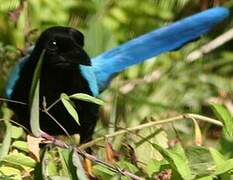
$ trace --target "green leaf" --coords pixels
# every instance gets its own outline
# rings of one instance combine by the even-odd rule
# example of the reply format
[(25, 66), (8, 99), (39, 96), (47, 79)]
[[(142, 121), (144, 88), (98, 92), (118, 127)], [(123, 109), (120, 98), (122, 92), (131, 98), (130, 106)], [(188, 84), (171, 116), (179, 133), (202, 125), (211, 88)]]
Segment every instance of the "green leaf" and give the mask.
[(37, 177), (38, 177), (42, 176), (44, 180), (45, 179), (48, 179), (48, 173), (47, 168), (49, 159), (48, 150), (46, 149), (44, 149), (42, 153), (42, 161), (40, 165), (38, 162), (36, 169), (37, 167), (37, 173), (36, 171), (37, 175), (36, 173)]
[(72, 156), (72, 160), (73, 164), (76, 168), (76, 174), (78, 179), (81, 180), (88, 180), (88, 178), (85, 173), (85, 171), (80, 160), (80, 158), (78, 154), (73, 150)]
[(94, 103), (99, 105), (103, 105), (104, 103), (103, 101), (99, 99), (94, 97), (87, 94), (79, 93), (78, 93), (71, 95), (70, 98), (77, 99), (83, 101)]
[[(166, 132), (161, 129), (154, 127), (150, 127), (152, 128), (143, 129), (138, 132), (138, 136), (134, 136), (136, 137), (132, 140), (135, 142), (135, 151), (138, 162), (139, 161), (147, 164), (151, 159), (160, 160), (164, 159), (163, 158), (161, 154), (154, 146), (154, 144), (158, 144), (159, 146), (163, 148), (167, 148), (168, 146), (168, 141)], [(146, 156), (145, 157), (145, 152), (147, 152)]]
[(0, 179), (11, 180), (21, 180), (22, 178), (21, 179), (21, 174), (19, 170), (12, 167), (5, 166), (1, 166), (3, 167), (0, 167)]
[(191, 169), (189, 167), (188, 160), (182, 147), (180, 144), (176, 144), (173, 148), (168, 150), (156, 144), (154, 144), (154, 146), (163, 156), (170, 164), (173, 169), (178, 172), (181, 177), (186, 180), (192, 179), (193, 177), (191, 173)]
[(209, 148), (209, 150), (216, 165), (222, 163), (226, 162), (225, 161), (225, 159), (223, 155), (215, 149), (213, 148)]
[(233, 137), (233, 117), (230, 113), (226, 108), (224, 105), (216, 104), (212, 104), (211, 106), (215, 113), (218, 118), (223, 122), (224, 126), (224, 133), (229, 136)]
[(224, 180), (223, 176), (228, 179), (230, 179), (230, 174), (228, 172), (233, 169), (233, 159), (226, 160), (224, 156), (219, 152), (215, 149), (213, 148), (211, 148), (209, 149), (212, 156), (214, 160), (215, 164), (215, 173), (213, 174), (218, 175), (220, 175), (222, 180), (223, 178)]
[[(61, 176), (51, 176), (50, 175), (49, 180), (70, 180), (70, 178), (69, 177)], [(73, 180), (73, 179), (72, 178), (72, 180)]]
[(42, 163), (38, 163), (42, 167), (37, 167), (37, 175), (40, 176), (40, 173), (43, 177), (43, 179), (50, 179), (50, 177), (52, 177), (60, 175), (59, 172), (59, 170), (61, 170), (59, 162), (60, 162), (58, 158), (57, 157), (57, 152), (53, 150), (55, 150), (54, 148), (51, 152), (51, 150), (46, 149), (43, 153), (42, 156), (43, 156), (42, 161)]
[(70, 149), (66, 149), (58, 148), (58, 151), (62, 161), (62, 165), (64, 170), (69, 176), (70, 179), (75, 180), (77, 179), (76, 170), (76, 169), (72, 162), (72, 151)]
[(93, 168), (93, 174), (98, 177), (102, 180), (108, 180), (115, 175), (117, 174), (113, 172), (107, 168), (100, 165), (94, 165)]
[(227, 160), (223, 163), (219, 163), (216, 167), (215, 175), (219, 175), (230, 171), (231, 170), (233, 170), (233, 159), (229, 159)]
[(190, 167), (192, 171), (192, 175), (193, 173), (196, 177), (200, 177), (204, 176), (209, 175), (213, 172), (213, 168), (214, 164), (212, 157), (209, 151), (210, 150), (203, 147), (197, 146), (191, 146), (186, 149), (186, 154), (189, 161)]
[(30, 158), (30, 157), (25, 155), (22, 153), (10, 153), (10, 154), (4, 157), (3, 160), (3, 161), (7, 161), (6, 162), (22, 166), (31, 167), (31, 168), (35, 167), (36, 163), (34, 159)]
[(23, 129), (21, 127), (13, 126), (12, 127), (12, 138), (16, 139), (20, 139), (18, 138), (22, 137), (23, 133)]
[(0, 151), (0, 159), (1, 159), (8, 154), (10, 147), (11, 142), (12, 130), (12, 126), (10, 122), (9, 121), (11, 114), (8, 108), (3, 107), (2, 110), (3, 108), (3, 117), (6, 128), (5, 134), (2, 144)]
[(213, 180), (213, 177), (211, 176), (207, 176), (199, 178), (196, 180)]
[(72, 100), (70, 100), (68, 95), (64, 93), (62, 93), (60, 97), (63, 104), (68, 112), (73, 118), (77, 123), (79, 126), (80, 124), (78, 114), (74, 107), (73, 106), (72, 102), (70, 101)]
[(27, 142), (23, 141), (14, 141), (11, 146), (20, 150), (21, 150), (25, 152), (29, 152), (28, 146)]
[(4, 155), (5, 157), (8, 153), (10, 148), (11, 138), (11, 131), (12, 133), (11, 126), (11, 125), (8, 121), (6, 125), (6, 130), (4, 138), (2, 144), (0, 151), (0, 159), (4, 158)]
[(30, 88), (29, 99), (29, 105), (32, 105), (33, 100), (36, 89), (38, 85), (37, 85), (39, 81), (40, 77), (41, 69), (44, 55), (45, 51), (44, 49), (43, 49), (38, 61), (33, 75), (32, 84)]
[(42, 149), (41, 150), (41, 155), (40, 153), (41, 162), (37, 163), (36, 164), (35, 168), (34, 169), (34, 173), (33, 171), (34, 175), (34, 179), (47, 179), (45, 178), (44, 178), (43, 174), (45, 171), (44, 164), (45, 166), (46, 156), (45, 158), (46, 154), (46, 149), (44, 148)]
[(35, 92), (31, 106), (30, 113), (30, 123), (32, 134), (37, 137), (39, 137), (41, 135), (40, 122), (40, 118), (39, 113), (40, 115), (39, 102), (39, 83), (38, 81)]
[(116, 162), (116, 165), (122, 169), (126, 169), (130, 172), (134, 174), (136, 174), (139, 170), (135, 165), (131, 164), (131, 163), (124, 160), (119, 160), (121, 161)]
[(30, 116), (30, 124), (32, 133), (37, 137), (39, 137), (41, 134), (40, 123), (39, 119), (40, 120), (39, 116), (40, 112), (39, 96), (40, 78), (40, 74), (45, 50), (43, 49), (38, 61), (33, 75), (32, 84), (30, 89), (29, 98)]
[(146, 173), (150, 176), (148, 177), (152, 177), (153, 174), (159, 172), (162, 165), (164, 165), (168, 163), (164, 160), (159, 161), (157, 160), (153, 160), (153, 159), (149, 161), (145, 169)]

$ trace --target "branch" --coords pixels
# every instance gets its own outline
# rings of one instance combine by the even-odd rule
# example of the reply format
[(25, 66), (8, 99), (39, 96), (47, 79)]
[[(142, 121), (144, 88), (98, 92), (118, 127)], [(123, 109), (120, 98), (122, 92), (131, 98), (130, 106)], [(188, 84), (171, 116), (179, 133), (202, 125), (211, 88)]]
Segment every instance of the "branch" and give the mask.
[(195, 114), (183, 114), (185, 115), (181, 115), (165, 119), (164, 120), (154, 121), (143, 124), (133, 127), (122, 130), (117, 131), (111, 134), (106, 135), (102, 137), (97, 138), (91, 141), (80, 146), (81, 149), (86, 149), (84, 148), (90, 147), (97, 143), (97, 142), (104, 141), (105, 139), (117, 136), (131, 132), (135, 131), (140, 130), (158, 125), (165, 124), (173, 122), (180, 120), (187, 119), (192, 120), (194, 119), (203, 121), (211, 123), (222, 127), (223, 125), (223, 123), (215, 119)]
[(70, 149), (70, 148), (74, 149), (77, 153), (83, 157), (87, 158), (87, 159), (91, 160), (91, 161), (101, 165), (104, 166), (110, 170), (116, 173), (118, 173), (124, 176), (130, 177), (131, 179), (136, 180), (142, 180), (144, 179), (136, 175), (131, 173), (128, 171), (127, 170), (118, 168), (114, 166), (113, 165), (99, 159), (93, 155), (89, 154), (86, 152), (77, 147), (73, 147), (73, 146), (68, 144), (64, 142), (54, 138), (54, 137), (49, 135), (45, 133), (41, 134), (42, 135), (40, 136), (46, 140), (46, 143), (50, 143), (60, 147), (63, 148)]
[(202, 47), (197, 50), (194, 51), (190, 53), (187, 57), (187, 61), (191, 62), (197, 60), (197, 59), (202, 57), (204, 55), (212, 51), (225, 43), (229, 41), (233, 38), (233, 28), (223, 34), (219, 36), (207, 44), (202, 46)]

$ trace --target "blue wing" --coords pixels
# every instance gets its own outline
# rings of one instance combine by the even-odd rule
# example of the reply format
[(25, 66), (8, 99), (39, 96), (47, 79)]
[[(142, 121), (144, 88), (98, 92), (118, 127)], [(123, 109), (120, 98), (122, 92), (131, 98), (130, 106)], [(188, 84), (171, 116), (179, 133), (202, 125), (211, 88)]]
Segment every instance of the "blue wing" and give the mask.
[(34, 46), (31, 47), (27, 50), (26, 55), (19, 60), (19, 61), (12, 70), (8, 79), (5, 89), (5, 97), (9, 98), (10, 99), (16, 83), (19, 78), (20, 73), (22, 69), (22, 68), (27, 61), (30, 55), (33, 50)]
[(98, 84), (100, 90), (103, 90), (108, 84), (114, 75), (132, 65), (141, 63), (145, 60), (157, 55), (163, 52), (170, 51), (176, 49), (180, 47), (189, 41), (193, 40), (197, 38), (203, 34), (207, 32), (215, 25), (223, 20), (229, 15), (229, 11), (227, 9), (220, 7), (216, 7), (184, 19), (174, 23), (166, 27), (158, 29), (134, 39), (124, 44), (105, 52), (101, 54), (96, 57), (92, 58), (92, 64), (94, 73), (95, 73)]

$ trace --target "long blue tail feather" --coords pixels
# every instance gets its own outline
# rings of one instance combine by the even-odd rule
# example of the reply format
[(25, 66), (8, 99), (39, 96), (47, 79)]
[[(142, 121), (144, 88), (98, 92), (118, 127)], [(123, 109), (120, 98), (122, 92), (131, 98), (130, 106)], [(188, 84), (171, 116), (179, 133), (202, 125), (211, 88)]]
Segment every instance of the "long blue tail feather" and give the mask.
[(229, 11), (225, 8), (221, 7), (216, 7), (186, 18), (167, 26), (148, 33), (132, 40), (111, 50), (105, 52), (101, 54), (96, 57), (92, 58), (92, 63), (93, 69), (97, 79), (100, 90), (103, 90), (108, 84), (112, 78), (119, 72), (127, 68), (132, 65), (141, 63), (145, 60), (160, 54), (164, 52), (170, 51), (178, 48), (182, 46), (189, 41), (191, 41), (197, 38), (203, 34), (209, 31), (213, 26), (222, 21), (229, 15)]

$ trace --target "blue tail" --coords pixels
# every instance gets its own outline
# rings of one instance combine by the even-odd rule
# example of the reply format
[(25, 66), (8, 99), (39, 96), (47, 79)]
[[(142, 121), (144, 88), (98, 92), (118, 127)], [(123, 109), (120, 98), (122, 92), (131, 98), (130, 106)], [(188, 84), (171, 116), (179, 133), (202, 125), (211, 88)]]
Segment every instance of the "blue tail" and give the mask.
[(197, 38), (203, 34), (209, 31), (213, 26), (222, 21), (229, 15), (229, 11), (227, 9), (220, 7), (216, 7), (184, 19), (167, 26), (168, 27), (161, 28), (141, 36), (130, 41), (126, 43), (101, 54), (96, 57), (92, 58), (92, 63), (94, 72), (96, 76), (100, 90), (103, 90), (108, 84), (114, 75), (132, 65), (141, 63), (145, 60), (160, 54), (161, 53), (169, 51), (176, 49), (180, 47), (189, 41), (193, 40)]

